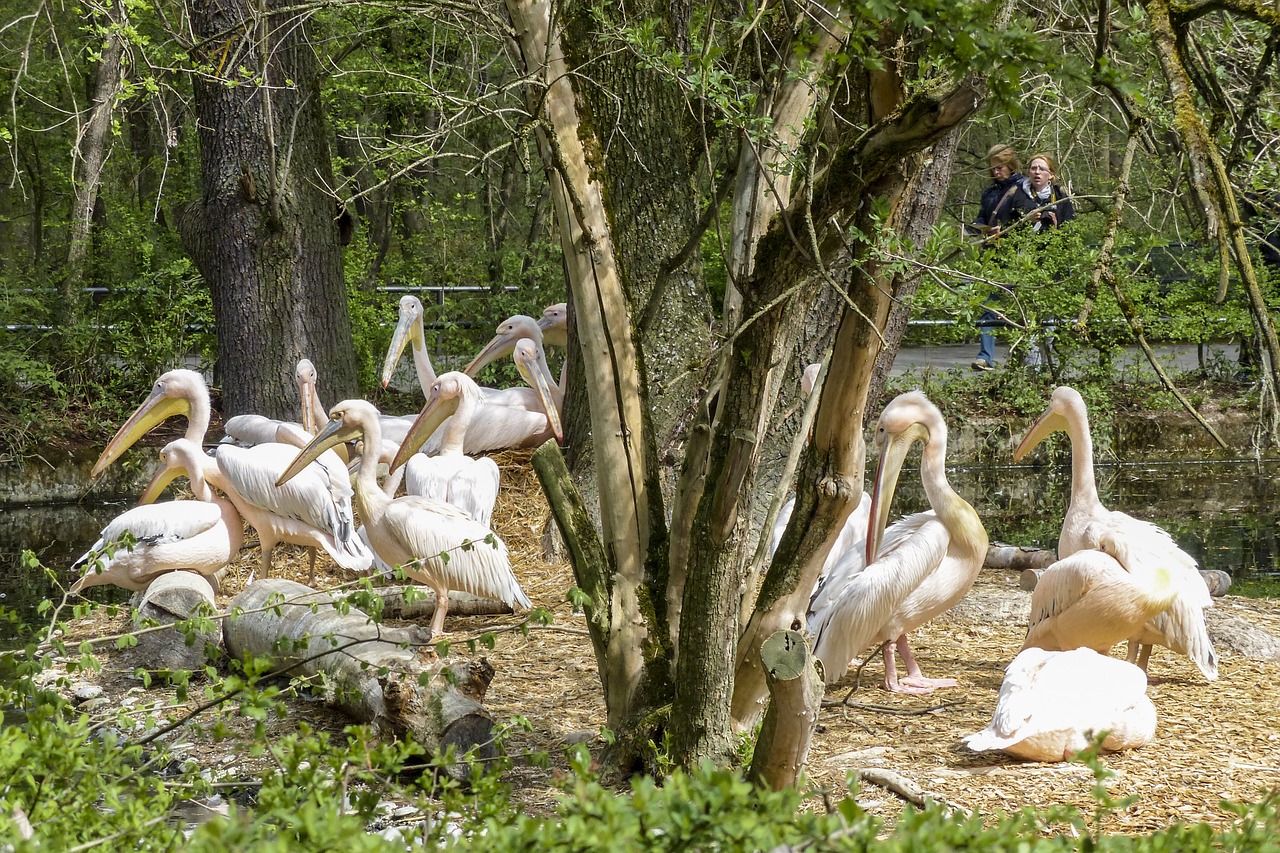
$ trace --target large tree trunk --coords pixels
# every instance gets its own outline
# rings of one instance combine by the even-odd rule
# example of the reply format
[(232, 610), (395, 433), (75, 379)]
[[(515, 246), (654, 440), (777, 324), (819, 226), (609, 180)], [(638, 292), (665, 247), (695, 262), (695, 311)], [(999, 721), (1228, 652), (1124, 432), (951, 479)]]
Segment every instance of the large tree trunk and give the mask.
[(182, 238), (210, 288), (218, 332), (218, 374), (222, 380), (224, 414), (252, 412), (283, 418), (297, 411), (299, 403), (292, 378), (297, 361), (305, 355), (319, 367), (324, 400), (355, 396), (357, 381), (341, 256), (330, 152), (318, 83), (317, 64), (303, 22), (288, 14), (285, 0), (268, 0), (266, 10), (246, 0), (227, 0), (217, 3), (189, 2), (188, 8), (198, 43), (194, 56), (214, 69), (210, 75), (194, 77), (203, 180), (202, 197), (182, 220)]

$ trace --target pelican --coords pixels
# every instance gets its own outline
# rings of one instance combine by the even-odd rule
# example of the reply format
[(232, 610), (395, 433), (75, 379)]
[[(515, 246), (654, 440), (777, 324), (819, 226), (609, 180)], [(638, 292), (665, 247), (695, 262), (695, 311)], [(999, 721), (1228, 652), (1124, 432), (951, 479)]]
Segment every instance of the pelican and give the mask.
[(1170, 571), (1177, 589), (1176, 598), (1168, 609), (1148, 622), (1130, 638), (1128, 660), (1146, 669), (1152, 644), (1163, 645), (1190, 658), (1209, 681), (1217, 678), (1217, 656), (1205, 626), (1204, 611), (1213, 604), (1194, 559), (1179, 548), (1168, 533), (1156, 525), (1104, 507), (1098, 497), (1093, 465), (1093, 449), (1086, 407), (1081, 395), (1070, 387), (1060, 386), (1052, 393), (1049, 407), (1033, 425), (1014, 451), (1014, 461), (1019, 461), (1053, 432), (1061, 430), (1069, 435), (1072, 453), (1072, 484), (1069, 504), (1065, 515), (1058, 545), (1058, 557), (1063, 558), (1095, 546), (1088, 535), (1093, 522), (1102, 522), (1119, 538), (1129, 538), (1137, 546), (1150, 550)]
[[(231, 502), (213, 493), (195, 460), (203, 455), (198, 446), (184, 439), (178, 439), (165, 446), (161, 453), (163, 468), (155, 475), (142, 496), (142, 505), (125, 511), (108, 523), (97, 542), (73, 564), (72, 569), (82, 569), (82, 576), (73, 583), (70, 592), (75, 594), (90, 586), (113, 584), (132, 591), (142, 591), (159, 575), (172, 571), (190, 570), (210, 578), (235, 559), (243, 542), (243, 526), (241, 517)], [(194, 500), (178, 500), (157, 504), (152, 503), (171, 479), (170, 470), (188, 469)], [(122, 541), (126, 534), (134, 540), (132, 546)]]
[(1169, 608), (1178, 592), (1169, 570), (1158, 554), (1133, 538), (1131, 531), (1097, 520), (1080, 532), (1092, 545), (1061, 559), (1044, 570), (1032, 594), (1028, 630), (1023, 649), (1036, 647), (1052, 651), (1069, 651), (1083, 646), (1104, 654), (1115, 644), (1135, 635), (1144, 624)]
[[(543, 371), (550, 375), (550, 371), (546, 364), (544, 347), (546, 343), (542, 322), (525, 315), (515, 315), (506, 319), (497, 327), (495, 336), (461, 372), (474, 377), (479, 370), (501, 357), (513, 353), (523, 340), (525, 347), (535, 348), (542, 363)], [(543, 401), (528, 388), (513, 388), (485, 396), (485, 402), (506, 405), (513, 405), (532, 410), (539, 410)], [(564, 375), (563, 370), (560, 381), (552, 386), (555, 390), (555, 401), (557, 408), (563, 407)]]
[(1065, 761), (1090, 745), (1095, 735), (1110, 732), (1102, 743), (1103, 750), (1114, 751), (1140, 747), (1152, 741), (1157, 723), (1155, 707), (1146, 694), (1147, 675), (1135, 665), (1082, 648), (1068, 651), (1023, 650), (1007, 667), (992, 721), (987, 728), (964, 739), (967, 746), (974, 751), (999, 750), (1023, 759), (1048, 762)]
[(543, 333), (543, 346), (556, 346), (562, 349), (567, 348), (568, 342), (568, 320), (567, 303), (561, 302), (546, 307), (538, 323)]
[[(448, 604), (448, 593), (451, 589), (497, 599), (516, 609), (526, 609), (532, 606), (512, 571), (506, 546), (485, 526), (450, 504), (417, 495), (392, 499), (379, 488), (374, 465), (361, 465), (355, 484), (356, 502), (374, 552), (388, 565), (401, 566), (407, 575), (434, 590), (438, 599), (431, 625), (432, 636), (441, 635)], [(373, 405), (363, 400), (346, 400), (330, 409), (330, 421), (280, 476), (277, 484), (284, 484), (304, 470), (310, 462), (331, 445), (364, 437), (367, 446), (378, 446), (381, 442), (379, 414)]]
[[(953, 679), (925, 679), (911, 651), (906, 634), (953, 606), (969, 590), (985, 558), (988, 536), (975, 510), (951, 488), (945, 476), (946, 426), (939, 410), (919, 390), (895, 397), (881, 413), (875, 436), (880, 452), (871, 507), (865, 555), (846, 554), (840, 560), (865, 560), (865, 569), (849, 572), (846, 586), (831, 593), (832, 603), (810, 621), (815, 656), (823, 663), (826, 682), (838, 682), (853, 657), (872, 643), (884, 643), (885, 688), (894, 692), (926, 693), (957, 684)], [(900, 470), (909, 449), (917, 441), (922, 441), (921, 476), (932, 510), (905, 517), (884, 531)], [(895, 647), (907, 668), (907, 678), (897, 678)], [(830, 574), (843, 573), (839, 562)]]
[(412, 295), (405, 295), (400, 299), (398, 322), (385, 358), (381, 379), (382, 388), (387, 387), (406, 344), (410, 344), (416, 373), (420, 384), (425, 395), (437, 377), (426, 346), (423, 324), (424, 309), (419, 299)]
[[(324, 550), (342, 567), (359, 573), (368, 569), (373, 557), (355, 535), (350, 479), (345, 466), (335, 454), (324, 457), (286, 488), (278, 488), (274, 482), (296, 457), (298, 448), (286, 444), (268, 443), (244, 449), (231, 444), (217, 445), (212, 456), (199, 461), (204, 479), (229, 497), (244, 518), (259, 534), (263, 574), (270, 576), (272, 550), (280, 541)], [(142, 436), (170, 416), (182, 414), (189, 419), (184, 438), (201, 447), (210, 419), (209, 391), (201, 373), (178, 368), (160, 376), (151, 393), (110, 440), (92, 470), (95, 477)]]
[[(294, 380), (299, 393), (302, 418), (300, 422), (283, 421), (256, 414), (244, 414), (235, 416), (225, 421), (223, 442), (245, 447), (274, 442), (304, 446), (327, 418), (324, 408), (319, 399), (317, 388), (318, 378), (315, 366), (309, 359), (304, 358), (299, 360), (295, 369)], [(346, 447), (334, 448), (342, 458), (346, 459)]]
[[(465, 435), (479, 406), (480, 392), (474, 381), (463, 373), (449, 372), (438, 377), (431, 387), (427, 403), (390, 466), (393, 473), (403, 465), (407, 493), (447, 502), (460, 509), (482, 525), (489, 526), (500, 483), (500, 474), (497, 464), (489, 457), (471, 458), (463, 452)], [(415, 453), (422, 442), (444, 423), (440, 452), (434, 456)]]

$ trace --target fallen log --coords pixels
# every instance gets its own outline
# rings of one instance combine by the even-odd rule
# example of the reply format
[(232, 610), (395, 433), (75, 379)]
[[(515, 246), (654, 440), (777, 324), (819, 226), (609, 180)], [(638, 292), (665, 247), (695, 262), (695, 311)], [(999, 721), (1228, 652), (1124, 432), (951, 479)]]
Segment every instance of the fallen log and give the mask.
[[(1231, 578), (1229, 574), (1220, 570), (1200, 570), (1199, 574), (1206, 585), (1211, 596), (1218, 597), (1224, 595), (1231, 586)], [(1040, 577), (1044, 572), (1044, 568), (1029, 568), (1022, 572), (1019, 579), (1020, 588), (1027, 591), (1033, 591), (1038, 583)]]
[[(408, 735), (429, 750), (443, 752), (452, 745), (459, 755), (474, 747), (481, 759), (493, 759), (492, 717), (481, 703), (494, 672), (486, 660), (444, 666), (429, 646), (431, 632), (424, 627), (397, 628), (373, 622), (363, 611), (342, 606), (342, 594), (318, 592), (300, 583), (282, 579), (264, 579), (253, 583), (231, 601), (224, 631), (228, 650), (236, 659), (249, 655), (272, 657), (281, 675), (314, 679), (325, 702), (356, 721), (371, 724), (382, 736), (400, 738)], [(465, 780), (470, 767), (459, 763), (447, 769), (450, 776)]]
[[(137, 629), (158, 625), (173, 625), (200, 615), (213, 616), (217, 613), (213, 589), (208, 579), (196, 572), (178, 571), (161, 575), (149, 584), (145, 590), (137, 594), (133, 625)], [(185, 632), (173, 627), (160, 631), (147, 631), (138, 635), (136, 644), (128, 656), (132, 665), (151, 671), (201, 670), (209, 660), (208, 647), (219, 648), (222, 643), (222, 620), (212, 619), (203, 629)]]
[(983, 568), (1023, 571), (1029, 569), (1044, 569), (1056, 561), (1056, 555), (1054, 551), (997, 543), (990, 543), (988, 548)]
[[(436, 597), (434, 592), (420, 585), (376, 587), (373, 592), (384, 600), (382, 614), (384, 618), (411, 620), (429, 620), (434, 614), (436, 606)], [(448, 615), (461, 616), (503, 615), (513, 613), (512, 607), (500, 601), (481, 597), (459, 591), (450, 591), (448, 598)], [(410, 588), (414, 589), (412, 596), (406, 593)]]

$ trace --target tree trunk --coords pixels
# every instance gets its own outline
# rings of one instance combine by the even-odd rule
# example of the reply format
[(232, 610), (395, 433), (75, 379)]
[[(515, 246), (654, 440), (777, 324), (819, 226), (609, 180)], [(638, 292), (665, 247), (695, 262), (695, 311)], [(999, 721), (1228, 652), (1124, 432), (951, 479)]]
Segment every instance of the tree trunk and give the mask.
[(92, 225), (104, 168), (109, 152), (115, 102), (123, 87), (124, 81), (122, 29), (128, 19), (122, 2), (112, 2), (105, 18), (95, 18), (94, 25), (102, 29), (102, 41), (94, 73), (89, 114), (78, 132), (73, 161), (73, 182), (74, 192), (69, 228), (69, 241), (66, 266), (63, 271), (60, 306), (61, 322), (74, 323), (84, 302), (84, 275), (91, 242)]
[(804, 634), (798, 631), (784, 631), (771, 636), (761, 647), (761, 661), (771, 699), (770, 707), (765, 716), (748, 776), (756, 784), (776, 790), (796, 785), (803, 769), (813, 734), (816, 729), (825, 685), (814, 664), (814, 659)]
[(253, 412), (283, 419), (299, 410), (293, 370), (299, 358), (309, 357), (320, 369), (322, 399), (354, 397), (358, 388), (342, 265), (328, 136), (319, 92), (317, 64), (303, 23), (284, 13), (285, 0), (268, 0), (266, 14), (247, 0), (229, 0), (216, 4), (188, 2), (193, 28), (200, 41), (193, 53), (213, 69), (211, 75), (194, 77), (203, 183), (201, 198), (182, 219), (183, 240), (211, 290), (218, 335), (218, 360), (224, 415)]

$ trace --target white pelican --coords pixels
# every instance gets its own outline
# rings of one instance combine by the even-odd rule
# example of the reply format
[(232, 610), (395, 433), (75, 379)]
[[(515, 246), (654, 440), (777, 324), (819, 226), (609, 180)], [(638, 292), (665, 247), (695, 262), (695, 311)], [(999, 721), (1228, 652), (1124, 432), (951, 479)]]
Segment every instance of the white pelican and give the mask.
[(546, 346), (555, 346), (565, 349), (568, 345), (568, 320), (567, 303), (561, 302), (546, 307), (538, 323), (543, 333), (542, 343)]
[(1134, 545), (1151, 550), (1171, 572), (1178, 594), (1169, 609), (1153, 619), (1130, 639), (1128, 659), (1139, 664), (1145, 671), (1152, 644), (1162, 645), (1189, 657), (1210, 681), (1217, 678), (1217, 657), (1205, 625), (1204, 610), (1212, 606), (1212, 600), (1198, 570), (1195, 560), (1179, 548), (1169, 534), (1158, 526), (1103, 507), (1098, 496), (1093, 465), (1093, 448), (1085, 402), (1078, 392), (1068, 386), (1060, 386), (1052, 393), (1049, 407), (1030, 429), (1013, 453), (1018, 462), (1049, 435), (1060, 429), (1068, 434), (1072, 451), (1072, 484), (1069, 504), (1064, 519), (1058, 546), (1058, 557), (1062, 558), (1095, 546), (1087, 534), (1092, 522), (1103, 522), (1118, 537), (1131, 539)]
[[(550, 375), (546, 362), (544, 349), (545, 339), (541, 323), (526, 315), (515, 315), (506, 319), (497, 327), (495, 336), (462, 371), (473, 378), (479, 370), (501, 357), (513, 353), (523, 340), (524, 346), (534, 348), (542, 365), (542, 371)], [(515, 406), (531, 410), (544, 410), (541, 395), (536, 394), (529, 388), (510, 388), (486, 394), (484, 403)], [(563, 370), (560, 381), (552, 385), (556, 407), (562, 410), (564, 391), (564, 375)]]
[[(102, 530), (100, 538), (72, 567), (82, 569), (82, 575), (69, 590), (74, 594), (90, 586), (113, 584), (132, 591), (144, 590), (159, 574), (180, 570), (190, 570), (211, 578), (236, 558), (242, 545), (243, 527), (241, 517), (231, 502), (212, 492), (195, 460), (203, 455), (197, 445), (179, 438), (160, 451), (164, 467), (155, 475), (142, 496), (142, 505), (121, 513)], [(151, 503), (173, 477), (170, 472), (184, 468), (188, 471), (195, 500), (178, 500), (157, 504)], [(126, 533), (135, 541), (131, 547), (121, 542)]]
[(1096, 733), (1110, 732), (1102, 744), (1103, 750), (1114, 751), (1140, 747), (1153, 740), (1157, 722), (1155, 707), (1146, 694), (1147, 681), (1145, 673), (1135, 665), (1106, 656), (1086, 648), (1067, 651), (1024, 650), (1008, 665), (991, 724), (985, 729), (963, 739), (972, 751), (999, 750), (1027, 760), (1051, 762), (1064, 761), (1090, 745)]
[[(488, 528), (499, 490), (500, 474), (497, 464), (488, 457), (473, 458), (464, 454), (464, 439), (480, 400), (479, 389), (471, 378), (459, 372), (449, 372), (439, 376), (431, 388), (427, 403), (406, 438), (391, 466), (392, 473), (403, 465), (407, 493), (447, 502), (460, 509)], [(434, 456), (416, 453), (420, 444), (444, 424), (439, 452)]]
[[(245, 449), (229, 444), (216, 446), (213, 456), (201, 461), (204, 479), (227, 495), (243, 517), (259, 534), (263, 575), (270, 575), (272, 550), (281, 541), (312, 548), (322, 548), (342, 567), (359, 573), (368, 569), (373, 556), (355, 535), (350, 478), (339, 457), (330, 453), (284, 489), (276, 486), (275, 481), (296, 457), (298, 448), (286, 444), (268, 443)], [(210, 419), (209, 391), (201, 373), (180, 368), (161, 375), (147, 398), (108, 443), (91, 472), (94, 477), (155, 426), (174, 415), (187, 415), (186, 439), (201, 447)]]
[[(356, 501), (374, 551), (388, 565), (401, 566), (408, 576), (435, 590), (437, 602), (431, 625), (433, 637), (442, 633), (450, 589), (503, 601), (517, 610), (532, 607), (512, 570), (506, 547), (488, 528), (449, 504), (417, 495), (392, 499), (379, 488), (374, 465), (361, 465), (356, 481)], [(374, 405), (362, 400), (346, 400), (332, 407), (328, 424), (280, 476), (278, 482), (284, 484), (300, 472), (319, 454), (336, 443), (363, 437), (367, 445), (378, 446), (381, 440), (379, 415)]]
[(1115, 644), (1133, 636), (1150, 620), (1169, 608), (1178, 592), (1170, 571), (1157, 552), (1151, 552), (1142, 542), (1135, 542), (1129, 530), (1119, 529), (1105, 521), (1094, 521), (1081, 532), (1094, 546), (1080, 550), (1052, 564), (1042, 574), (1032, 594), (1025, 649), (1036, 647), (1051, 651), (1067, 651), (1083, 647), (1105, 653)]
[(381, 382), (383, 389), (388, 385), (401, 355), (406, 344), (410, 344), (417, 377), (425, 395), (437, 377), (426, 346), (423, 323), (423, 306), (417, 296), (405, 295), (400, 300), (398, 322), (384, 360)]
[[(875, 439), (880, 449), (865, 555), (855, 558), (869, 563), (861, 572), (849, 572), (847, 585), (832, 594), (832, 604), (810, 622), (815, 654), (823, 663), (827, 683), (839, 681), (852, 658), (873, 643), (884, 643), (885, 689), (896, 692), (928, 693), (939, 687), (955, 686), (954, 679), (925, 679), (910, 649), (906, 634), (953, 606), (970, 588), (984, 560), (989, 539), (976, 511), (951, 488), (945, 477), (946, 427), (940, 412), (919, 390), (901, 395), (888, 404), (879, 418)], [(897, 480), (908, 450), (917, 441), (922, 441), (921, 476), (932, 510), (903, 518), (884, 531)], [(907, 669), (907, 678), (897, 678), (895, 646)], [(842, 571), (838, 562), (831, 575)], [(846, 551), (843, 559), (856, 559)]]
[[(317, 387), (318, 381), (317, 371), (309, 359), (304, 358), (299, 360), (295, 370), (294, 379), (299, 395), (302, 418), (299, 422), (283, 421), (256, 414), (245, 414), (234, 416), (224, 423), (224, 442), (246, 447), (275, 442), (304, 446), (327, 418), (324, 408), (319, 399)], [(346, 447), (335, 449), (345, 459)]]

